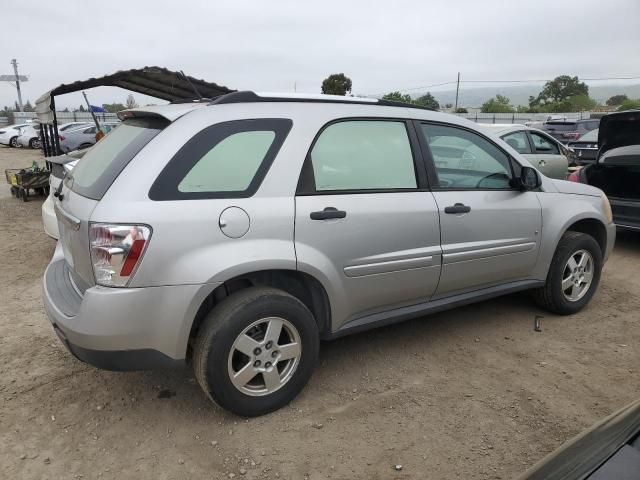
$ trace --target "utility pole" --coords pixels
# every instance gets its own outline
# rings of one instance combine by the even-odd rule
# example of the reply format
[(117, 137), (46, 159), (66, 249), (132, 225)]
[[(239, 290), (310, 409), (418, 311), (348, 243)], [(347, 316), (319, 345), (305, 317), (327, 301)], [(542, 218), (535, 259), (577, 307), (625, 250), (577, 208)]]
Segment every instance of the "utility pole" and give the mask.
[(20, 82), (24, 82), (28, 80), (28, 76), (20, 75), (18, 73), (18, 64), (16, 59), (12, 59), (10, 63), (13, 67), (14, 71), (14, 75), (0, 75), (0, 82), (5, 81), (11, 83), (15, 82), (15, 86), (17, 90), (18, 98), (18, 103), (19, 111), (23, 111), (23, 107), (20, 86)]
[(454, 113), (457, 111), (458, 107), (459, 90), (460, 80), (460, 72), (458, 72), (457, 79), (456, 93), (455, 104)]

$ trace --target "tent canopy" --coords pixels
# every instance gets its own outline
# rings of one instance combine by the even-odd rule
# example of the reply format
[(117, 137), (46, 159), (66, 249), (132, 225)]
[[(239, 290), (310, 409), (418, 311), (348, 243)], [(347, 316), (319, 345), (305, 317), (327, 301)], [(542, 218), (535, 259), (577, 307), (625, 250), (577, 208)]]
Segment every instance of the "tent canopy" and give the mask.
[[(125, 70), (101, 77), (60, 85), (42, 95), (36, 102), (35, 108), (40, 122), (46, 124), (53, 124), (53, 97), (100, 86), (107, 86), (118, 87), (171, 102), (182, 102), (196, 100), (201, 96), (207, 98), (212, 98), (235, 91), (226, 87), (171, 71), (165, 68), (152, 66), (138, 69)], [(198, 90), (199, 95), (194, 91), (194, 87)]]

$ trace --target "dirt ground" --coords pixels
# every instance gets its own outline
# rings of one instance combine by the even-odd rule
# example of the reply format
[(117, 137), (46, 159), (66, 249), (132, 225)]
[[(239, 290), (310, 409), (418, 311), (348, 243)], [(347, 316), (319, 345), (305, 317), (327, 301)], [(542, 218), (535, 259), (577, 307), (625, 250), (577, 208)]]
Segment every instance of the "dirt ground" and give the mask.
[[(42, 230), (39, 198), (25, 203), (10, 197), (8, 185), (0, 185), (0, 243), (2, 247), (0, 330), (0, 477), (8, 479), (150, 478), (159, 479), (214, 478), (315, 479), (500, 479), (512, 478), (592, 423), (640, 396), (640, 330), (638, 326), (640, 306), (640, 234), (620, 233), (614, 252), (605, 269), (599, 290), (588, 308), (575, 316), (560, 318), (538, 310), (527, 294), (514, 295), (322, 344), (320, 366), (303, 392), (289, 407), (260, 418), (245, 420), (224, 412), (206, 399), (189, 370), (122, 373), (99, 371), (74, 359), (56, 339), (41, 303), (41, 277), (56, 244)], [(0, 167), (29, 166), (39, 153), (0, 147)], [(533, 323), (536, 314), (543, 315), (540, 334), (533, 331)]]

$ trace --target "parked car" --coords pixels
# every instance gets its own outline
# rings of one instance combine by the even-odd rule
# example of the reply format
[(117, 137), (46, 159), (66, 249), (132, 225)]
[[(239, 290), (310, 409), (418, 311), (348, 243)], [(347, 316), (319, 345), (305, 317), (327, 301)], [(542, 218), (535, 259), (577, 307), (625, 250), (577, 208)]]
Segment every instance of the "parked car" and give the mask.
[(523, 155), (531, 164), (546, 176), (563, 180), (567, 177), (570, 153), (569, 149), (552, 137), (542, 131), (522, 125), (504, 125), (480, 124), (479, 128), (489, 133), (495, 134), (506, 142), (519, 153)]
[[(64, 154), (76, 150), (88, 148), (96, 143), (96, 135), (98, 131), (97, 126), (89, 124), (82, 127), (68, 130), (59, 135), (60, 148)], [(107, 133), (119, 125), (119, 123), (113, 122), (100, 123), (100, 129), (105, 133)]]
[(212, 400), (239, 415), (259, 415), (280, 408), (296, 396), (308, 381), (318, 358), (319, 338), (329, 339), (517, 291), (532, 289), (539, 304), (557, 314), (573, 314), (585, 307), (598, 287), (602, 267), (614, 244), (615, 232), (607, 197), (596, 188), (541, 176), (522, 155), (497, 137), (485, 135), (475, 123), (456, 116), (387, 101), (336, 96), (259, 95), (252, 92), (234, 92), (209, 103), (144, 107), (119, 113), (124, 123), (87, 151), (59, 188), (54, 203), (61, 238), (44, 276), (43, 302), (56, 334), (77, 358), (102, 368), (124, 370), (192, 364), (199, 383)]
[(39, 128), (39, 124), (32, 124), (21, 128), (19, 131), (19, 135), (17, 141), (18, 146), (22, 147), (26, 147), (34, 149), (39, 149), (40, 147), (39, 131), (37, 129)]
[(585, 119), (581, 120), (553, 120), (545, 122), (543, 126), (543, 130), (550, 135), (561, 142), (566, 144), (567, 142), (576, 140), (586, 133), (590, 131), (598, 128), (600, 119)]
[(597, 142), (599, 149), (596, 163), (588, 165), (571, 175), (569, 179), (573, 181), (587, 184), (600, 188), (609, 197), (613, 212), (614, 221), (619, 227), (636, 230), (640, 230), (640, 110), (613, 113), (605, 116), (601, 119)]
[(22, 123), (20, 124), (16, 124), (3, 127), (0, 128), (0, 144), (6, 145), (12, 147), (18, 147), (20, 146), (17, 141), (20, 134), (20, 130), (25, 127), (30, 126), (30, 123)]
[(567, 145), (574, 153), (577, 164), (581, 166), (593, 163), (596, 161), (598, 149), (598, 141), (599, 129), (595, 129), (585, 134), (576, 141), (567, 143)]
[(517, 480), (634, 480), (640, 478), (640, 401), (635, 401), (606, 418), (589, 429), (570, 440), (536, 464)]
[(51, 173), (49, 177), (49, 194), (41, 207), (44, 230), (46, 234), (55, 239), (59, 239), (59, 233), (57, 219), (54, 208), (54, 197), (65, 175), (70, 172), (87, 150), (79, 150), (62, 155), (48, 158), (51, 168)]

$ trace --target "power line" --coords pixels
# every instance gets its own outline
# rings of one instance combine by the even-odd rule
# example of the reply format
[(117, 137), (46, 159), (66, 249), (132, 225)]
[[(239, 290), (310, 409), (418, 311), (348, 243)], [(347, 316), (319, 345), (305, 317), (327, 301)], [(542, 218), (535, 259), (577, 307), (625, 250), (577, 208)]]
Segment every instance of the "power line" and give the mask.
[[(532, 79), (510, 80), (464, 80), (460, 79), (458, 83), (536, 83), (552, 81), (554, 79)], [(401, 89), (391, 89), (387, 92), (383, 92), (369, 95), (376, 97), (393, 91), (406, 92), (421, 90), (442, 86), (456, 84), (458, 81), (451, 81), (417, 87), (413, 87)], [(619, 80), (635, 80), (640, 79), (640, 76), (622, 76), (618, 77), (605, 77), (583, 78), (578, 78), (582, 81), (596, 81)]]

